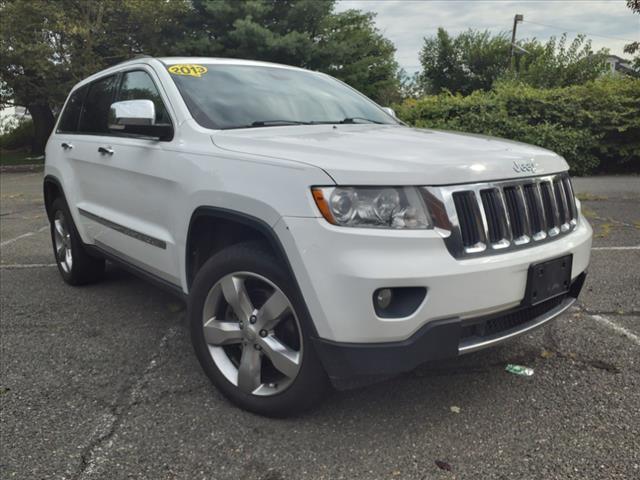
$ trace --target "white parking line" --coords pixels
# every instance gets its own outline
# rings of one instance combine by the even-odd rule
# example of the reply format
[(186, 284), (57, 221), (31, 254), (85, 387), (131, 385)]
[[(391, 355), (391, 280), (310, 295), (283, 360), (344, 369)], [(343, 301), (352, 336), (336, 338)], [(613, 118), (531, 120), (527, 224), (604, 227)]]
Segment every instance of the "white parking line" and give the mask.
[(49, 228), (48, 224), (35, 231), (26, 233), (14, 238), (7, 240), (4, 241), (0, 243), (0, 247), (4, 247), (5, 246), (13, 243), (24, 238), (26, 238), (37, 234)]
[(619, 325), (613, 321), (603, 316), (599, 315), (588, 315), (593, 319), (605, 326), (613, 330), (618, 333), (627, 338), (640, 347), (640, 337), (623, 327)]
[(41, 268), (54, 267), (58, 265), (55, 263), (51, 263), (49, 264), (4, 264), (0, 265), (0, 269), (20, 269), (37, 268)]
[(636, 245), (638, 246), (622, 246), (614, 247), (616, 246), (610, 247), (592, 247), (592, 251), (607, 251), (628, 250), (640, 250), (640, 245)]

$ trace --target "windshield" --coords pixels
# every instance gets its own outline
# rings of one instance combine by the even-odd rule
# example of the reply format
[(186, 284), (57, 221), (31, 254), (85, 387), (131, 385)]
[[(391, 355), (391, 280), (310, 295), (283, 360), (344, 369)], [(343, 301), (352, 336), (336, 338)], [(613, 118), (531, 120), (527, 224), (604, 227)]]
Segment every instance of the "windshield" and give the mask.
[(195, 120), (204, 127), (214, 129), (224, 129), (322, 123), (369, 123), (394, 124), (398, 123), (370, 100), (338, 81), (328, 76), (307, 71), (265, 66), (229, 65), (208, 64), (188, 67), (198, 67), (198, 75), (179, 74), (180, 68), (169, 67), (169, 71)]

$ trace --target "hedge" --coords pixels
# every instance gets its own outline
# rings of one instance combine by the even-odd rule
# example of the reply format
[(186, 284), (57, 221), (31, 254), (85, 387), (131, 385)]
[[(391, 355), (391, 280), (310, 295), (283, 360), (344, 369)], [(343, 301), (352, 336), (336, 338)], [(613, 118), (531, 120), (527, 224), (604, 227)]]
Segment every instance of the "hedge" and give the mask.
[(29, 119), (20, 122), (17, 126), (8, 132), (0, 135), (0, 149), (5, 150), (12, 150), (29, 147), (32, 143), (34, 135), (33, 121)]
[(505, 83), (497, 85), (492, 91), (477, 91), (465, 97), (446, 93), (438, 95), (406, 100), (402, 104), (394, 106), (398, 117), (414, 126), (485, 134), (529, 143), (549, 149), (563, 156), (569, 163), (574, 174), (582, 175), (600, 172), (629, 172), (640, 173), (640, 80), (627, 77), (604, 77), (598, 80), (579, 85), (561, 88), (539, 89), (516, 83)]

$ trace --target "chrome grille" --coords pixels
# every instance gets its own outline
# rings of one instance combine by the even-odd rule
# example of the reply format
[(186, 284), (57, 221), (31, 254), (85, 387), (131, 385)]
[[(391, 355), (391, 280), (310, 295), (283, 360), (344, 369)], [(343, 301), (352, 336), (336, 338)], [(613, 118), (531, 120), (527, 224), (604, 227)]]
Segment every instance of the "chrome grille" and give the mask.
[(557, 236), (569, 233), (576, 227), (578, 218), (572, 185), (568, 175), (565, 173), (545, 176), (485, 183), (425, 188), (425, 199), (430, 208), (447, 213), (436, 217), (436, 226), (443, 230), (447, 247), (456, 258), (472, 257), (493, 254), (532, 246), (552, 240)]

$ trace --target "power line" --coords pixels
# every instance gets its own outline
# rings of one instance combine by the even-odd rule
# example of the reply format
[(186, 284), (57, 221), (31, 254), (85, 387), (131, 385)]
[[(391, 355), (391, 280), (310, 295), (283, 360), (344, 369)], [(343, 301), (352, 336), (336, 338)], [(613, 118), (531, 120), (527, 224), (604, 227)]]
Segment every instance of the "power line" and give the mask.
[(604, 38), (621, 41), (630, 42), (634, 42), (634, 40), (616, 37), (612, 37), (608, 36), (591, 33), (568, 29), (564, 27), (562, 27), (541, 23), (528, 20), (524, 20), (524, 22), (551, 28), (566, 32), (570, 32), (575, 33)]

